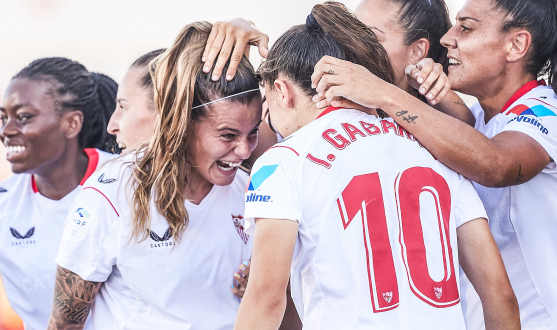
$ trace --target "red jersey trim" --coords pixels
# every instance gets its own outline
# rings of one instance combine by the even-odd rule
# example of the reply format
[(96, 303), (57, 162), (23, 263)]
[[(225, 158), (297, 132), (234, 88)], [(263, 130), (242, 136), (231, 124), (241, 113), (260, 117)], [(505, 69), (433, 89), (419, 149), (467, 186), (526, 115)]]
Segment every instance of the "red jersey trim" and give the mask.
[(329, 106), (329, 107), (324, 110), (317, 118), (317, 119), (323, 117), (323, 116), (336, 110), (343, 109), (343, 108)]
[(539, 81), (535, 80), (530, 81), (525, 84), (516, 92), (513, 95), (506, 103), (502, 109), (501, 112), (502, 113), (508, 109), (512, 104), (527, 93), (533, 89), (539, 86), (545, 86), (546, 84), (544, 80), (543, 79)]
[(102, 195), (109, 203), (119, 218), (119, 214), (112, 203), (111, 202), (102, 192), (97, 189), (93, 187), (86, 187), (84, 188), (83, 189), (83, 190), (88, 189), (92, 189), (96, 191)]
[(273, 146), (269, 148), (264, 152), (266, 152), (271, 149), (276, 148), (286, 148), (292, 150), (298, 157), (299, 155), (299, 153), (297, 151), (290, 147), (278, 145), (279, 146)]
[[(88, 156), (89, 161), (88, 162), (88, 166), (86, 172), (79, 185), (83, 185), (88, 178), (94, 173), (98, 165), (99, 159), (99, 154), (97, 150), (93, 148), (88, 148), (84, 149), (84, 151), (87, 156)], [(32, 174), (31, 181), (32, 189), (34, 193), (38, 193), (39, 191), (34, 177)]]

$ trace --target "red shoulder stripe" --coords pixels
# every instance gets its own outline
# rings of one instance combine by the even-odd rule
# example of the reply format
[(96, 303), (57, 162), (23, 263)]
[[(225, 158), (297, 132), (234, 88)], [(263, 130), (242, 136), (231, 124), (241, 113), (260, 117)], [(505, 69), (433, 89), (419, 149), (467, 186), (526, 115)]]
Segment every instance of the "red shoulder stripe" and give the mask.
[(92, 189), (100, 193), (110, 204), (117, 215), (119, 218), (119, 214), (112, 203), (102, 192), (97, 189), (93, 187), (87, 187), (83, 188), (83, 190), (88, 189)]

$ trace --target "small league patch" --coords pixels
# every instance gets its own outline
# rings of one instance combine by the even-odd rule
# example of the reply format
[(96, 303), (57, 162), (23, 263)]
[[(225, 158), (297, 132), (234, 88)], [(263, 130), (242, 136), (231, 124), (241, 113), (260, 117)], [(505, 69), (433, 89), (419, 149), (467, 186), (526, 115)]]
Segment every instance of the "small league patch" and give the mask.
[(86, 209), (83, 207), (77, 207), (71, 216), (71, 222), (68, 229), (69, 229), (70, 241), (77, 242), (83, 240), (86, 236), (91, 226), (91, 221), (93, 217), (91, 210)]

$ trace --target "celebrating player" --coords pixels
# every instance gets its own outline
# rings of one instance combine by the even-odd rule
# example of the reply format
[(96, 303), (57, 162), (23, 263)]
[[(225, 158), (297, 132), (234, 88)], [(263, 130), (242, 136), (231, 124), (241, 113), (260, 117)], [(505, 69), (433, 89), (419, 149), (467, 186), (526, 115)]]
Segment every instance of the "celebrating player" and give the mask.
[(182, 329), (187, 328), (210, 329), (231, 329), (240, 301), (229, 290), (230, 272), (251, 255), (251, 239), (243, 232), (244, 194), (248, 176), (237, 169), (257, 144), (257, 131), (261, 118), (262, 99), (257, 78), (245, 56), (240, 63), (234, 79), (228, 82), (223, 75), (215, 82), (211, 80), (212, 72), (203, 73), (201, 59), (212, 25), (208, 22), (199, 22), (186, 26), (169, 49), (156, 59), (153, 79), (157, 116), (154, 134), (149, 144), (109, 164), (88, 181), (72, 207), (57, 258), (58, 268), (54, 301), (49, 329), (81, 328), (90, 309), (94, 328), (105, 329)]
[[(333, 95), (342, 96), (366, 106), (377, 106), (384, 110), (418, 139), (440, 161), (473, 180), (488, 212), (491, 230), (499, 248), (520, 306), (522, 329), (557, 329), (557, 290), (552, 276), (557, 259), (556, 250), (557, 228), (554, 224), (554, 202), (557, 198), (555, 164), (557, 145), (557, 98), (553, 90), (557, 90), (557, 18), (555, 1), (545, 0), (523, 2), (515, 0), (469, 0), (457, 15), (457, 24), (443, 37), (442, 42), (449, 50), (448, 55), (451, 62), (449, 78), (453, 87), (457, 90), (477, 97), (480, 102), (471, 108), (476, 118), (476, 131), (408, 97), (395, 87), (383, 81), (363, 68), (344, 61), (326, 57), (316, 66), (313, 81), (318, 87), (317, 92), (329, 98)], [(549, 73), (549, 82), (553, 89), (536, 78)], [(334, 75), (324, 74), (330, 70), (334, 71)], [(344, 102), (332, 103), (342, 107)]]
[(118, 89), (117, 100), (117, 106), (109, 121), (107, 129), (109, 133), (116, 136), (116, 140), (119, 148), (123, 149), (129, 147), (132, 149), (142, 143), (149, 141), (153, 133), (156, 115), (154, 101), (152, 78), (148, 67), (149, 63), (159, 55), (163, 53), (165, 49), (159, 49), (143, 55), (136, 60), (128, 70), (121, 83)]
[(392, 120), (369, 115), (357, 110), (330, 108), (322, 112), (312, 104), (311, 76), (314, 66), (325, 53), (362, 65), (386, 81), (395, 81), (387, 54), (371, 30), (349, 13), (343, 5), (333, 2), (314, 7), (305, 24), (291, 28), (274, 44), (261, 70), (273, 125), (286, 138), (263, 155), (255, 164), (246, 195), (246, 216), (255, 227), (254, 246), (249, 282), (237, 317), (235, 329), (276, 329), (284, 311), (285, 300), (284, 291), (291, 274), (292, 295), (304, 327), (311, 329), (350, 329), (359, 328), (404, 329), (464, 329), (464, 318), (459, 304), (458, 271), (459, 261), (480, 293), (490, 329), (519, 329), (518, 307), (497, 248), (489, 231), (484, 209), (471, 183), (435, 160), (416, 140)]
[[(440, 44), (440, 38), (450, 29), (451, 25), (447, 8), (443, 0), (424, 1), (420, 0), (363, 0), (355, 10), (355, 15), (374, 31), (379, 41), (388, 53), (395, 75), (395, 85), (413, 95), (417, 95), (420, 100), (430, 103), (437, 109), (473, 125), (475, 119), (459, 96), (451, 90), (446, 74), (448, 67), (447, 49)], [(405, 70), (408, 66), (414, 70)]]
[(114, 137), (106, 134), (106, 125), (114, 108), (117, 85), (110, 77), (87, 71), (83, 65), (65, 58), (44, 58), (35, 61), (18, 73), (11, 81), (6, 90), (0, 110), (2, 125), (0, 131), (7, 149), (7, 158), (15, 174), (0, 184), (0, 270), (10, 304), (24, 322), (27, 329), (46, 329), (52, 302), (56, 266), (55, 259), (62, 235), (64, 219), (82, 185), (111, 155), (98, 149), (108, 150), (113, 146)]

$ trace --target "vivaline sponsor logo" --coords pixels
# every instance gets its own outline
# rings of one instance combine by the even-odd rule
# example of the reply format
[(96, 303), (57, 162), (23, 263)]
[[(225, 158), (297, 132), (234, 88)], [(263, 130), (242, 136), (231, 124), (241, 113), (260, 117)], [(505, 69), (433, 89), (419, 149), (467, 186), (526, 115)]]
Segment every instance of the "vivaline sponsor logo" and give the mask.
[[(260, 187), (262, 183), (272, 175), (276, 170), (279, 165), (268, 165), (262, 167), (255, 173), (251, 176), (249, 184), (246, 191), (246, 202), (270, 202), (271, 196), (267, 195), (261, 195), (254, 192)], [(250, 191), (255, 191), (251, 194)]]
[(246, 202), (270, 202), (270, 197), (272, 196), (266, 195), (259, 195), (255, 193), (251, 193), (251, 194), (246, 196)]

